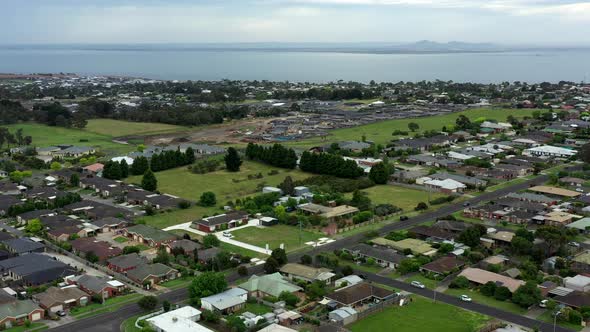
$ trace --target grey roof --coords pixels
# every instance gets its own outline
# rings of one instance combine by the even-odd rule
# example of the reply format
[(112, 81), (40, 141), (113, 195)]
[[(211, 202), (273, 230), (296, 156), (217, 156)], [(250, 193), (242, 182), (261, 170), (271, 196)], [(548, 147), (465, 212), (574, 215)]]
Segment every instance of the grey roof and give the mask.
[(375, 247), (362, 243), (354, 246), (348, 249), (349, 251), (354, 252), (358, 252), (365, 256), (368, 256), (377, 259), (398, 264), (407, 257), (396, 252), (395, 250)]
[(510, 193), (505, 197), (511, 198), (528, 201), (542, 203), (546, 203), (548, 204), (556, 201), (553, 199), (541, 194), (528, 193), (526, 192), (520, 193), (516, 193), (512, 192), (514, 193)]
[(11, 303), (4, 304), (0, 306), (0, 321), (8, 317), (19, 317), (25, 316), (29, 314), (35, 310), (40, 309), (32, 300), (24, 300), (20, 301), (15, 301)]
[(185, 253), (187, 253), (191, 252), (195, 249), (197, 249), (201, 247), (199, 243), (186, 239), (180, 239), (182, 240), (177, 240), (170, 243), (169, 246), (171, 248), (179, 248), (183, 249)]
[(24, 280), (32, 284), (42, 284), (48, 282), (70, 275), (75, 274), (76, 270), (65, 264), (48, 256), (35, 253), (24, 255), (0, 261), (0, 271), (11, 271), (13, 274), (21, 276)]
[(240, 296), (246, 295), (248, 293), (246, 290), (239, 288), (233, 288), (224, 292), (207, 297), (202, 298), (201, 300), (209, 303), (219, 310), (224, 310), (240, 304), (245, 302)]
[(132, 254), (123, 255), (111, 258), (107, 260), (108, 263), (124, 269), (135, 267), (146, 263), (146, 259), (140, 256), (136, 253), (130, 253)]
[(28, 238), (17, 238), (1, 241), (6, 246), (8, 250), (14, 253), (19, 254), (35, 251), (40, 249), (45, 248), (45, 245), (39, 242), (35, 242)]
[(129, 223), (126, 220), (114, 217), (104, 217), (106, 218), (99, 219), (93, 222), (93, 224), (99, 227), (108, 226), (114, 226), (123, 225)]
[(466, 184), (476, 186), (485, 186), (487, 183), (487, 181), (479, 179), (474, 177), (464, 176), (456, 174), (449, 173), (443, 172), (439, 172), (441, 173), (436, 173), (432, 175), (429, 175), (430, 178), (439, 179), (439, 180), (450, 179)]
[(107, 282), (111, 280), (107, 277), (99, 276), (94, 276), (85, 274), (80, 276), (73, 279), (78, 285), (95, 293), (101, 292), (105, 287), (109, 287), (109, 284)]
[(162, 277), (171, 272), (176, 270), (166, 265), (159, 263), (155, 263), (153, 264), (143, 264), (129, 271), (128, 272), (128, 276), (133, 279), (142, 281), (146, 279), (147, 277), (151, 276)]

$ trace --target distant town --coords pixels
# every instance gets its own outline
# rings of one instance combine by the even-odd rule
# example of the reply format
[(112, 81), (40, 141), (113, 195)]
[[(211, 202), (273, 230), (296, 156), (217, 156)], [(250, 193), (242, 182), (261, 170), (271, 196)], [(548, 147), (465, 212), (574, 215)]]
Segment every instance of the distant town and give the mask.
[(385, 331), (384, 326), (398, 326), (400, 331), (425, 331), (435, 326), (442, 331), (582, 331), (590, 320), (590, 83), (568, 82), (478, 84), (465, 82), (350, 82), (310, 83), (255, 81), (173, 81), (60, 73), (56, 74), (0, 74), (0, 329), (7, 331), (108, 331), (141, 332), (228, 331), (236, 332), (339, 331)]

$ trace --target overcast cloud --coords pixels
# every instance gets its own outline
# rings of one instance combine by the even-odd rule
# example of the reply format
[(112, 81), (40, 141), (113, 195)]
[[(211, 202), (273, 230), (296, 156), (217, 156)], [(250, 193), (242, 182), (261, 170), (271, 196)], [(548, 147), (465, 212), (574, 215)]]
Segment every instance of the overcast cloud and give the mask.
[(0, 22), (0, 44), (53, 43), (162, 43), (244, 42), (408, 42), (427, 39), (443, 42), (454, 40), (472, 42), (490, 42), (508, 44), (589, 46), (590, 42), (590, 1), (567, 0), (312, 0), (65, 0), (0, 0), (3, 16)]

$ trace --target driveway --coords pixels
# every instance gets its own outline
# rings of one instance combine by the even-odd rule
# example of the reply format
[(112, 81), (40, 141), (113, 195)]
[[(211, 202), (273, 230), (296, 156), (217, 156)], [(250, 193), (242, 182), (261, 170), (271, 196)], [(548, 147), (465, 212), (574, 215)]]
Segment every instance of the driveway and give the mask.
[(70, 257), (52, 252), (44, 252), (43, 254), (48, 256), (53, 257), (62, 262), (71, 266), (79, 269), (83, 269), (87, 274), (95, 276), (108, 276), (107, 274), (81, 262)]
[(23, 232), (7, 224), (8, 220), (9, 219), (3, 219), (1, 220), (0, 221), (0, 229), (3, 229), (10, 233), (11, 233), (20, 237), (21, 237), (25, 234)]

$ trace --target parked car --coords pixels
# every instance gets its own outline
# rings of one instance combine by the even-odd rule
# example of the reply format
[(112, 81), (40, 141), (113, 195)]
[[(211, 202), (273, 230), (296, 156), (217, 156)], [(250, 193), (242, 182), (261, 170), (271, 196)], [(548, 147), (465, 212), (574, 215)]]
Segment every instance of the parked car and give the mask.
[(400, 216), (399, 220), (402, 221), (408, 220), (409, 218), (407, 216), (403, 215), (401, 216)]
[(465, 295), (461, 295), (460, 297), (461, 301), (468, 302), (472, 302), (472, 300), (469, 296)]
[(425, 287), (425, 285), (418, 281), (412, 281), (411, 284), (413, 287), (424, 289)]
[(571, 242), (568, 243), (568, 244), (573, 247), (580, 247), (580, 243), (573, 241)]
[(226, 231), (225, 230), (222, 234), (223, 236), (228, 238), (232, 238), (233, 236), (230, 232)]
[(56, 313), (59, 317), (63, 317), (66, 316), (66, 312), (62, 310), (57, 311)]
[(544, 308), (546, 308), (548, 303), (548, 301), (549, 300), (545, 299), (543, 300), (539, 303), (539, 307)]

